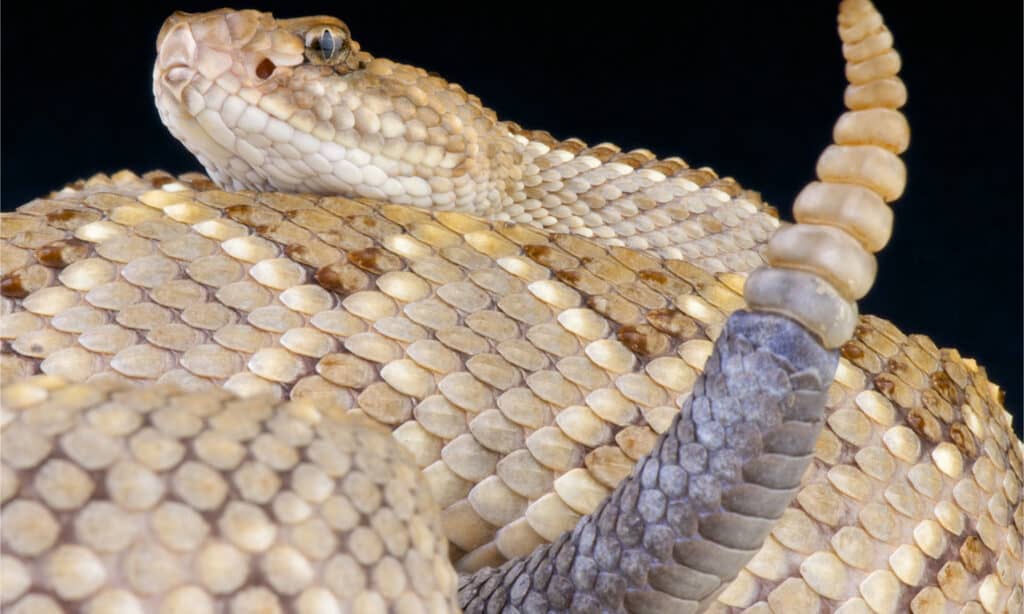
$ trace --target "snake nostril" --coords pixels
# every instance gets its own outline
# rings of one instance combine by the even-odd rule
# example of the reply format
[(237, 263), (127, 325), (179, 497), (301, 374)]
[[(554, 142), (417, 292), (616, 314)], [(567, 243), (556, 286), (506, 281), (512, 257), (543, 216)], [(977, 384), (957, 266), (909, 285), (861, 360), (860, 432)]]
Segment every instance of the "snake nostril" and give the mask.
[(171, 85), (181, 84), (188, 81), (192, 75), (192, 71), (188, 67), (180, 66), (173, 66), (164, 73), (164, 78), (167, 83)]
[(263, 80), (268, 79), (273, 73), (277, 66), (268, 58), (264, 58), (256, 67), (255, 72), (257, 77)]
[(164, 69), (168, 69), (174, 66), (191, 66), (195, 60), (197, 48), (195, 39), (188, 25), (184, 23), (177, 23), (163, 29), (159, 38), (157, 64)]

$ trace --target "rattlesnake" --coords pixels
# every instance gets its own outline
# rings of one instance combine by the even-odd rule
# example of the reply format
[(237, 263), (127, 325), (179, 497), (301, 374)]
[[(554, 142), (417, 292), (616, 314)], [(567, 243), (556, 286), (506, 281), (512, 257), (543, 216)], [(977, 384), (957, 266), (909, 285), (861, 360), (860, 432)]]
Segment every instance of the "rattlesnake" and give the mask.
[[(154, 86), (162, 118), (228, 193), (200, 174), (98, 176), (26, 205), (3, 220), (3, 603), (16, 611), (43, 608), (259, 609), (441, 611), (455, 608), (456, 569), (465, 572), (458, 600), (470, 610), (770, 608), (866, 610), (1019, 609), (1021, 600), (1021, 452), (997, 393), (974, 363), (851, 309), (873, 278), (873, 252), (888, 239), (887, 205), (903, 189), (898, 166), (884, 151), (906, 148), (900, 114), (882, 109), (843, 116), (833, 146), (818, 165), (821, 179), (797, 200), (800, 224), (781, 234), (766, 253), (773, 266), (751, 276), (779, 222), (753, 192), (679, 160), (556, 139), (503, 122), (455, 85), (362, 52), (342, 22), (326, 17), (274, 21), (268, 14), (225, 12), (171, 17), (161, 32)], [(850, 106), (896, 108), (903, 101), (891, 39), (871, 5), (852, 1), (840, 21), (853, 82)], [(835, 358), (787, 317), (739, 313), (746, 291), (748, 303), (798, 319), (841, 353), (822, 434), (814, 439)], [(867, 155), (897, 175), (847, 168), (850, 155)], [(849, 256), (814, 261), (838, 242)], [(398, 445), (370, 423), (389, 425)], [(824, 250), (806, 250), (808, 232)]]

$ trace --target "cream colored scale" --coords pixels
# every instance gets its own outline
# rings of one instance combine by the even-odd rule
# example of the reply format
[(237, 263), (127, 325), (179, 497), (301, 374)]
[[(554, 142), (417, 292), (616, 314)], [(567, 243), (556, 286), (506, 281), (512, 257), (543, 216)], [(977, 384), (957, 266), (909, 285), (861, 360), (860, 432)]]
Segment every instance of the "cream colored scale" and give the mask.
[[(848, 107), (818, 168), (819, 179), (796, 199), (798, 224), (774, 235), (778, 221), (753, 192), (678, 160), (567, 141), (498, 121), (477, 99), (419, 69), (369, 57), (335, 18), (280, 20), (252, 11), (175, 16), (162, 30), (155, 86), (162, 117), (224, 187), (249, 191), (224, 192), (203, 175), (100, 175), (24, 205), (0, 224), (3, 507), (2, 604), (13, 611), (252, 610), (442, 611), (455, 608), (455, 568), (465, 572), (520, 557), (572, 528), (616, 487), (654, 446), (698, 378), (729, 313), (748, 305), (793, 316), (842, 354), (812, 465), (757, 555), (706, 604), (713, 610), (1012, 611), (1021, 609), (1021, 452), (998, 392), (975, 363), (871, 316), (857, 317), (853, 302), (867, 291), (892, 222), (888, 203), (902, 191), (903, 91), (890, 35), (869, 3), (844, 3), (839, 24), (849, 65)], [(320, 194), (348, 180), (361, 200)], [(324, 30), (347, 51), (324, 55)]]

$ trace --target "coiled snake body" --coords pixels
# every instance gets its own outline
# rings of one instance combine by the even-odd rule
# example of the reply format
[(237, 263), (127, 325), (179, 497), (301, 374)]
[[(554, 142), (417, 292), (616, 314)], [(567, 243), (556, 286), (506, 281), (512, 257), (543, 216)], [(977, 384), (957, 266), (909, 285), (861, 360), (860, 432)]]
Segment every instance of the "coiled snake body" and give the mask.
[(975, 362), (857, 311), (854, 301), (868, 292), (904, 180), (900, 154), (909, 140), (891, 35), (869, 2), (843, 2), (839, 21), (851, 86), (830, 147), (794, 208), (799, 224), (781, 228), (771, 209), (733, 180), (647, 153), (559, 140), (503, 121), (455, 84), (362, 52), (343, 23), (327, 16), (280, 21), (254, 10), (172, 15), (159, 35), (154, 90), (163, 122), (201, 161), (210, 176), (118, 173), (78, 182), (2, 217), (2, 555), (0, 601), (12, 612), (216, 612), (672, 611), (1013, 612), (1022, 609), (1022, 450), (995, 388)]

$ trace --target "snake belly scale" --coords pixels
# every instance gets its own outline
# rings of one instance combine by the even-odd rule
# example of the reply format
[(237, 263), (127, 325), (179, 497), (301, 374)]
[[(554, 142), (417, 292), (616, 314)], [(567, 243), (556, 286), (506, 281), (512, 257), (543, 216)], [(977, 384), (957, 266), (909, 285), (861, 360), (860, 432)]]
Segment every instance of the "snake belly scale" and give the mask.
[(26, 204), (0, 222), (2, 429), (0, 603), (12, 612), (241, 612), (668, 611), (1015, 612), (1022, 606), (1022, 450), (996, 388), (976, 362), (855, 309), (874, 279), (874, 256), (888, 240), (910, 132), (898, 109), (906, 99), (891, 35), (869, 2), (842, 2), (839, 23), (848, 65), (847, 107), (812, 184), (797, 197), (795, 225), (780, 225), (774, 210), (732, 179), (645, 152), (564, 140), (503, 121), (455, 84), (364, 52), (335, 18), (278, 19), (252, 10), (173, 15), (161, 30), (153, 85), (162, 119), (209, 173), (98, 175)]

